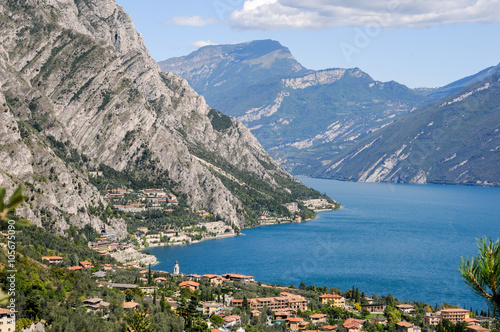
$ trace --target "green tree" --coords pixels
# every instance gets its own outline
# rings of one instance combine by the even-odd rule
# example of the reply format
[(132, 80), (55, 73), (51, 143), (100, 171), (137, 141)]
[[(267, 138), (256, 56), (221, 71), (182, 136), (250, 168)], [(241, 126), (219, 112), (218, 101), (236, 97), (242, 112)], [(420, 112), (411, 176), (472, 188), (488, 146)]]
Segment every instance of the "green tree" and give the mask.
[(384, 316), (386, 317), (389, 324), (395, 324), (401, 321), (401, 314), (399, 310), (392, 306), (387, 306), (385, 310), (384, 311)]
[(484, 237), (477, 240), (479, 251), (478, 255), (470, 260), (462, 257), (461, 263), (459, 263), (459, 270), (465, 283), (471, 288), (474, 293), (483, 298), (493, 307), (496, 308), (496, 312), (500, 311), (500, 295), (499, 291), (500, 287), (500, 240), (493, 242), (491, 238)]
[(248, 300), (246, 296), (244, 296), (242, 303), (242, 308), (244, 311), (248, 311), (249, 309), (249, 305)]
[(387, 306), (394, 307), (396, 304), (394, 297), (390, 294), (389, 294), (386, 299), (385, 302)]
[(211, 323), (217, 328), (223, 325), (224, 323), (224, 321), (222, 317), (214, 314), (210, 318)]
[(138, 310), (137, 310), (128, 317), (127, 318), (127, 331), (144, 332), (156, 332), (156, 330), (152, 327), (151, 322), (149, 315), (145, 312)]

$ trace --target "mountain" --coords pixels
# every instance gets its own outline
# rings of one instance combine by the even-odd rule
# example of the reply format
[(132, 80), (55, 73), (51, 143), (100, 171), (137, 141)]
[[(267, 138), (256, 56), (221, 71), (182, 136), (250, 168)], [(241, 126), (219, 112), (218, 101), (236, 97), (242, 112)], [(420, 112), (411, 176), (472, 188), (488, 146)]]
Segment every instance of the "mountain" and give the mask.
[(500, 71), (500, 64), (489, 67), (475, 74), (461, 79), (439, 88), (430, 88), (416, 89), (414, 90), (425, 95), (433, 101), (439, 100), (459, 91), (474, 83), (478, 82), (485, 79), (490, 76)]
[(239, 108), (233, 109), (235, 105), (228, 105), (225, 101), (232, 98), (232, 94), (237, 93), (262, 82), (273, 81), (282, 77), (291, 77), (311, 72), (295, 60), (288, 48), (282, 46), (279, 42), (271, 40), (259, 40), (241, 44), (205, 46), (187, 56), (174, 58), (159, 62), (161, 70), (170, 72), (186, 79), (196, 92), (203, 95), (209, 104), (226, 114), (234, 116), (242, 112)]
[(163, 71), (170, 71), (183, 77), (216, 108), (223, 113), (233, 116), (248, 126), (266, 150), (284, 167), (295, 174), (310, 175), (314, 173), (340, 153), (370, 133), (383, 127), (427, 102), (428, 98), (396, 82), (377, 82), (358, 68), (347, 69), (337, 68), (316, 71), (304, 69), (293, 57), (288, 49), (275, 41), (265, 40), (233, 45), (206, 46), (184, 57), (170, 59), (159, 63)]
[(125, 222), (120, 215), (109, 210), (100, 192), (93, 183), (89, 172), (104, 168), (111, 186), (113, 176), (125, 186), (146, 187), (156, 186), (167, 188), (180, 196), (193, 212), (204, 209), (239, 227), (255, 219), (258, 213), (283, 209), (282, 204), (320, 195), (296, 181), (275, 163), (245, 126), (213, 109), (184, 80), (169, 73), (161, 73), (128, 15), (113, 0), (91, 0), (29, 1), (6, 1), (0, 7), (0, 85), (0, 134), (0, 186), (11, 188), (23, 182), (30, 197), (29, 204), (18, 212), (40, 226), (61, 234), (71, 226), (81, 227), (89, 225), (98, 230), (105, 227), (123, 237), (127, 234)]
[(500, 185), (500, 107), (500, 73), (496, 73), (442, 100), (415, 111), (360, 141), (355, 147), (339, 156), (314, 175), (322, 177), (371, 182), (379, 181), (421, 183), (435, 183), (485, 185)]

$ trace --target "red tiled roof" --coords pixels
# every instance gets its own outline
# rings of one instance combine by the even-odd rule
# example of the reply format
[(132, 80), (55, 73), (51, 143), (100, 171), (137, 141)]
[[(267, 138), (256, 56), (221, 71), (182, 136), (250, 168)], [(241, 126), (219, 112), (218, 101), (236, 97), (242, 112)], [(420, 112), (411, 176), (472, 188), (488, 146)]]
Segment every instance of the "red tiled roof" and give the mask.
[(413, 325), (414, 324), (404, 321), (400, 321), (402, 322), (398, 322), (396, 325), (403, 327), (412, 327)]
[(123, 308), (128, 308), (126, 309), (135, 308), (139, 305), (139, 303), (132, 301), (128, 302), (124, 302), (122, 305)]
[(289, 322), (299, 322), (303, 321), (303, 319), (299, 317), (292, 317), (284, 319)]
[(310, 315), (310, 318), (315, 319), (319, 319), (327, 317), (327, 314), (312, 314), (314, 315)]
[(62, 260), (63, 258), (64, 257), (58, 256), (42, 256), (42, 260)]
[(362, 324), (363, 321), (361, 320), (354, 319), (352, 318), (348, 318), (343, 324), (343, 326), (347, 329), (357, 329), (361, 328)]
[(71, 267), (67, 267), (68, 270), (80, 270), (84, 268), (81, 266), (73, 266)]
[(402, 304), (394, 306), (400, 309), (413, 309), (414, 307), (413, 305), (407, 304)]
[(198, 287), (200, 284), (196, 282), (192, 281), (184, 281), (179, 284), (179, 287)]
[(467, 328), (468, 329), (480, 332), (486, 331), (490, 331), (489, 330), (483, 327), (474, 325), (471, 325), (467, 326)]
[(455, 308), (451, 308), (453, 309), (444, 309), (440, 311), (443, 312), (452, 312), (467, 313), (470, 311), (466, 309)]
[(342, 296), (335, 294), (323, 294), (325, 295), (321, 295), (320, 298), (342, 298)]
[(323, 325), (325, 326), (321, 326), (320, 329), (330, 330), (334, 330), (338, 328), (337, 327), (336, 325), (331, 326), (333, 325)]

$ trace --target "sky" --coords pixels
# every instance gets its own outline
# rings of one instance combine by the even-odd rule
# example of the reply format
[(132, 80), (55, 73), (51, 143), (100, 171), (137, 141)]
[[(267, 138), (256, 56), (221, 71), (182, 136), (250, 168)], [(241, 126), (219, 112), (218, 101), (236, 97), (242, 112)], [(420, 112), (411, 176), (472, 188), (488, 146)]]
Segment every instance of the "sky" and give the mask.
[(156, 61), (186, 55), (205, 45), (239, 43), (262, 39), (273, 39), (288, 47), (296, 59), (306, 68), (317, 70), (331, 68), (346, 68), (359, 67), (377, 81), (396, 81), (411, 87), (439, 87), (500, 63), (500, 0), (296, 0), (124, 0), (116, 0), (131, 16), (137, 29), (141, 34), (152, 56)]

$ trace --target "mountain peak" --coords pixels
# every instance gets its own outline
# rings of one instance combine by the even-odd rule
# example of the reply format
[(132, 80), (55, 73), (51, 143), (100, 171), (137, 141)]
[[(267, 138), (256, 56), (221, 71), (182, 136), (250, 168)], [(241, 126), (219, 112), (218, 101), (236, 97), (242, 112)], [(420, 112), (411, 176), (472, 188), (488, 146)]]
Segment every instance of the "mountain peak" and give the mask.
[(289, 49), (274, 40), (268, 39), (264, 40), (256, 40), (238, 44), (218, 45), (211, 45), (203, 47), (183, 57), (172, 58), (158, 63), (162, 71), (169, 71), (187, 79), (192, 87), (199, 93), (203, 93), (208, 102), (212, 101), (210, 97), (214, 91), (233, 86), (247, 86), (276, 77), (292, 77), (310, 72), (294, 58)]

